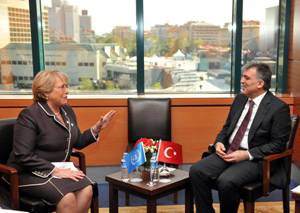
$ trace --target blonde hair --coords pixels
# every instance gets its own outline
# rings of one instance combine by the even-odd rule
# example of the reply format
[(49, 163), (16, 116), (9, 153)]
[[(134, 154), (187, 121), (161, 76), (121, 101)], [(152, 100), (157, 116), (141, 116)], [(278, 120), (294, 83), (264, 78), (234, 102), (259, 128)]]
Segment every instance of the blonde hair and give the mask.
[(55, 70), (44, 70), (46, 71), (41, 71), (37, 74), (33, 80), (32, 84), (32, 88), (33, 100), (35, 102), (43, 101), (47, 101), (47, 95), (53, 91), (57, 78), (61, 79), (64, 83), (68, 84), (68, 78), (66, 74), (62, 72)]

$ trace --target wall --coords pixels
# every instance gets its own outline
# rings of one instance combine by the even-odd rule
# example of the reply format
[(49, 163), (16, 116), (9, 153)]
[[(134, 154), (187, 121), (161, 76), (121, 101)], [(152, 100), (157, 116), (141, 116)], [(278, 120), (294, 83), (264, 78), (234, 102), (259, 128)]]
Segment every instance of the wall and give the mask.
[[(183, 151), (184, 163), (191, 163), (196, 161), (200, 158), (200, 154), (206, 149), (208, 144), (213, 142), (217, 132), (221, 129), (232, 101), (232, 97), (222, 98), (212, 98), (172, 98), (172, 133), (173, 141), (183, 145)], [(92, 145), (84, 150), (87, 155), (87, 161), (89, 165), (114, 165), (119, 164), (120, 158), (127, 145), (127, 103), (125, 98), (118, 98), (114, 99), (71, 99), (69, 102), (75, 109), (81, 129), (89, 128), (97, 119), (100, 115), (105, 113), (110, 109), (115, 109), (117, 114), (109, 127), (103, 131), (100, 137), (100, 142)], [(290, 27), (288, 70), (288, 89), (292, 97), (286, 96), (281, 98), (290, 105), (292, 113), (300, 115), (300, 27), (296, 27), (300, 25), (300, 0), (291, 0), (292, 5)], [(0, 100), (0, 118), (9, 117), (15, 117), (23, 107), (30, 105), (31, 101), (25, 98), (18, 99), (4, 98)], [(300, 161), (300, 133), (299, 129), (296, 139), (293, 160)]]
[[(172, 98), (171, 104), (172, 124), (172, 140), (183, 145), (183, 159), (184, 163), (192, 163), (200, 159), (201, 153), (207, 150), (208, 144), (213, 143), (216, 135), (222, 127), (233, 99), (233, 97), (228, 96), (223, 98)], [(93, 125), (100, 116), (111, 109), (117, 110), (117, 114), (114, 118), (111, 123), (100, 135), (100, 142), (92, 145), (84, 149), (87, 159), (88, 165), (116, 165), (120, 163), (120, 159), (127, 146), (127, 98), (118, 98), (116, 99), (70, 99), (68, 104), (72, 105), (77, 115), (79, 126), (83, 130)], [(16, 117), (22, 108), (31, 104), (31, 100), (18, 100), (0, 99), (0, 118), (11, 117)], [(289, 104), (293, 111), (293, 97), (284, 96), (282, 99)]]
[[(288, 81), (288, 85), (289, 91), (294, 97), (294, 114), (300, 115), (300, 28), (298, 27), (300, 24), (300, 0), (292, 0), (291, 3), (292, 5), (290, 25), (290, 32), (289, 47), (288, 66), (289, 74)], [(299, 145), (300, 137), (300, 128), (299, 126), (296, 138), (294, 152), (294, 160), (300, 161), (300, 143)]]

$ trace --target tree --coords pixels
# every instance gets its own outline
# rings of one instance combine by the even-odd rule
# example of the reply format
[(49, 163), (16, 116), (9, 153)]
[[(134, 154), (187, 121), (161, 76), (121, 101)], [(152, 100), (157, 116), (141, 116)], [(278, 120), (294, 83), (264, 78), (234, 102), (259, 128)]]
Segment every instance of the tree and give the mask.
[(80, 85), (80, 89), (83, 90), (93, 90), (95, 89), (93, 85), (93, 82), (88, 78), (81, 78)]

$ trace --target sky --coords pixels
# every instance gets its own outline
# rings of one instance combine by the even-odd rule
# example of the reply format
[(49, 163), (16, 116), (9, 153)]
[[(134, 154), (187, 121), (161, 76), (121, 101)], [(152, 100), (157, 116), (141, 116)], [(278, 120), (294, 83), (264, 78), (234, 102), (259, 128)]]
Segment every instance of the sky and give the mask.
[[(232, 0), (144, 0), (144, 29), (149, 31), (151, 26), (158, 24), (174, 24), (181, 25), (189, 21), (205, 21), (208, 23), (222, 26), (225, 22), (231, 22)], [(131, 26), (134, 30), (136, 25), (135, 15), (136, 17), (135, 4), (135, 0), (68, 0), (67, 2), (71, 5), (77, 5), (80, 10), (87, 9), (90, 16), (92, 16), (92, 27), (95, 31), (97, 35), (110, 32), (114, 26)], [(279, 0), (244, 0), (244, 20), (264, 20), (264, 8), (276, 5), (278, 5)], [(51, 5), (51, 0), (43, 0), (43, 4)]]

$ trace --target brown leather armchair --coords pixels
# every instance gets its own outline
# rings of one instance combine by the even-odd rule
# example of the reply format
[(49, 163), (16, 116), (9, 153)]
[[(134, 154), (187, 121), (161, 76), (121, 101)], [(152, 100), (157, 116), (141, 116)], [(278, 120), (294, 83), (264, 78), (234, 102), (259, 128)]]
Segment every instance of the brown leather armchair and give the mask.
[[(263, 181), (257, 181), (244, 185), (240, 190), (242, 199), (244, 204), (244, 208), (246, 213), (254, 213), (255, 207), (255, 202), (258, 198), (269, 195), (269, 193), (276, 189), (282, 190), (283, 212), (285, 213), (289, 213), (289, 194), (290, 190), (289, 185), (290, 185), (291, 167), (293, 148), (295, 137), (297, 131), (299, 120), (299, 116), (295, 115), (291, 115), (291, 130), (289, 140), (286, 147), (285, 151), (281, 153), (269, 155), (263, 158)], [(285, 176), (280, 177), (283, 183), (283, 187), (280, 188), (276, 186), (271, 184), (270, 180), (273, 175), (279, 175), (275, 172), (271, 175), (271, 163), (277, 160), (283, 160), (286, 171)], [(213, 145), (210, 145), (207, 152), (202, 153), (202, 159), (215, 151)]]
[[(7, 202), (1, 205), (17, 210), (20, 210), (39, 213), (41, 212), (45, 213), (55, 211), (56, 206), (48, 204), (38, 199), (20, 194), (19, 193), (18, 185), (19, 185), (18, 173), (16, 169), (12, 167), (6, 165), (9, 155), (12, 149), (13, 141), (13, 131), (16, 120), (15, 118), (11, 118), (7, 119), (0, 119), (0, 191), (1, 191), (0, 195), (2, 202)], [(91, 204), (91, 213), (98, 213), (99, 209), (98, 204), (98, 188), (97, 183), (93, 183), (93, 196)], [(72, 154), (73, 157), (77, 158), (79, 167), (85, 174), (86, 172), (85, 157), (83, 153), (76, 151), (75, 150)], [(6, 174), (9, 178), (10, 186), (8, 187), (1, 177)]]

